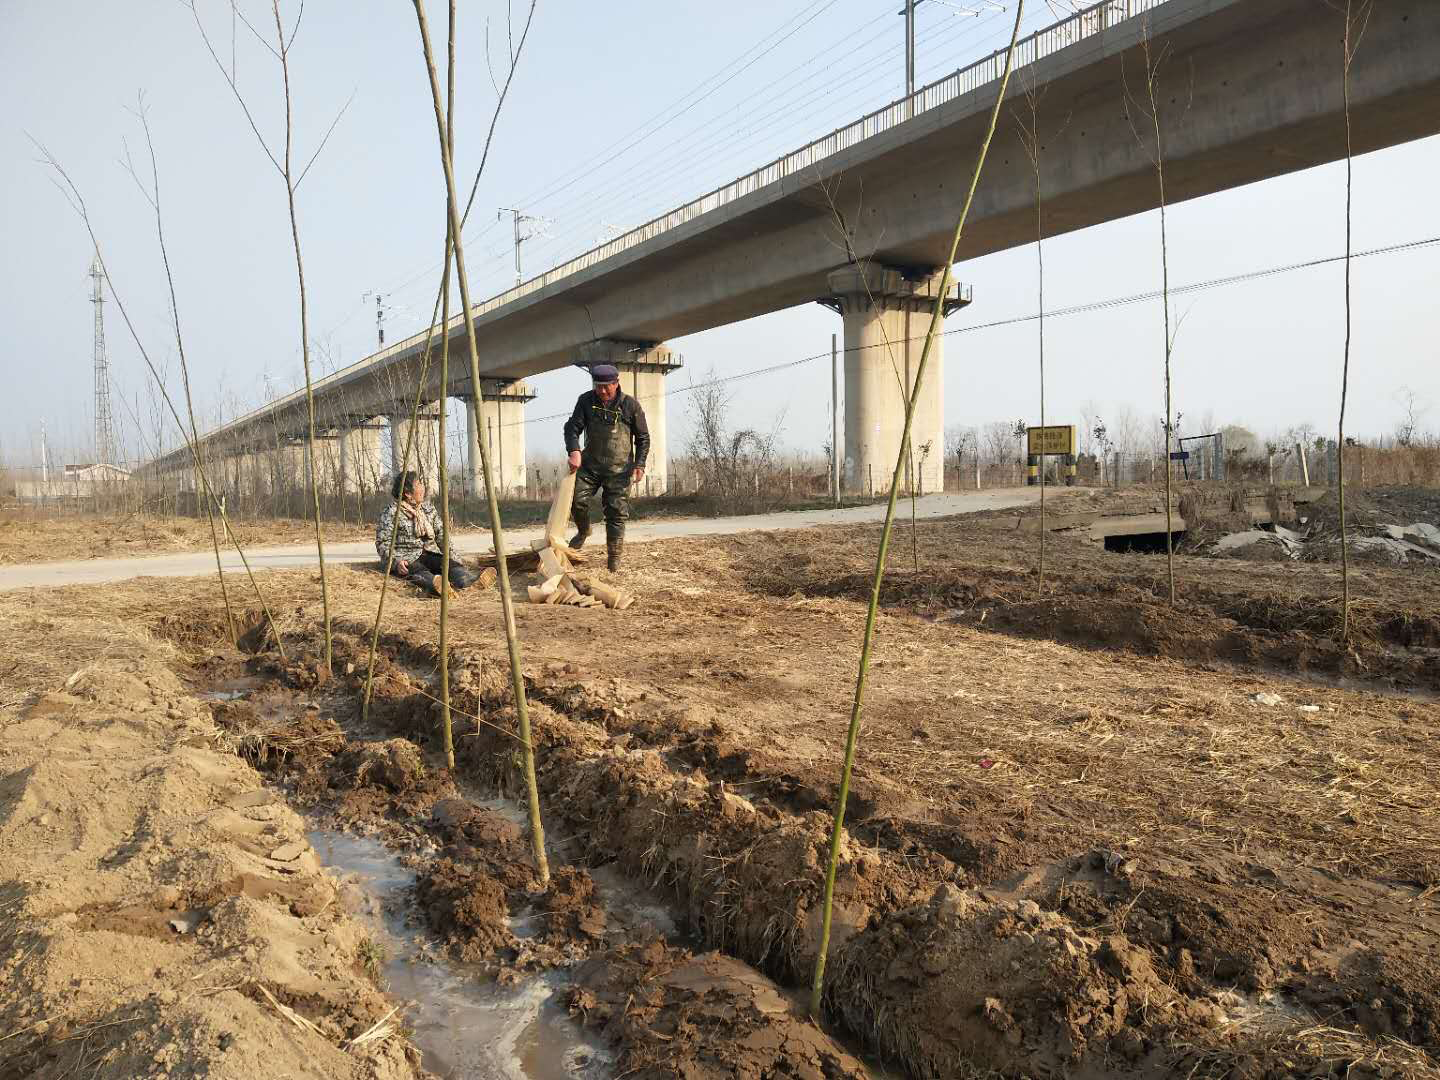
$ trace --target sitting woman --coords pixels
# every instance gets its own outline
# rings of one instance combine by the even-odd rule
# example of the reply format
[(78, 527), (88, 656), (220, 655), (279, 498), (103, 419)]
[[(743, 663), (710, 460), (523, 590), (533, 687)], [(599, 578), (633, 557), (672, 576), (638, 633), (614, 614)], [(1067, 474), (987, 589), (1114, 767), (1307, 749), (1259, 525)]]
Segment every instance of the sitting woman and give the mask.
[[(383, 565), (388, 560), (394, 535), (394, 559), (391, 572), (439, 595), (441, 589), (443, 561), (444, 525), (434, 506), (425, 499), (426, 491), (423, 481), (415, 471), (404, 471), (395, 478), (390, 495), (399, 502), (387, 502), (379, 521), (376, 534), (376, 548)], [(448, 577), (454, 589), (462, 589), (474, 583), (480, 575), (464, 568), (452, 550)]]

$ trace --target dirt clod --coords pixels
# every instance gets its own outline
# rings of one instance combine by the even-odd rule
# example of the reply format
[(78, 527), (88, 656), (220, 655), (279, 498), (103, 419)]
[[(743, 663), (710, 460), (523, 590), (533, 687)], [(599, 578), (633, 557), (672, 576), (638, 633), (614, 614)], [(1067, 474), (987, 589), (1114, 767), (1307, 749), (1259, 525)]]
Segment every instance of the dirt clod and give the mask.
[(588, 1026), (597, 1028), (619, 1049), (621, 1074), (654, 1080), (679, 1076), (706, 1080), (727, 1077), (809, 1077), (836, 1080), (866, 1077), (864, 1066), (808, 1021), (775, 984), (739, 961), (718, 953), (695, 955), (657, 943), (622, 947), (597, 956), (579, 971), (569, 997), (570, 1009)]

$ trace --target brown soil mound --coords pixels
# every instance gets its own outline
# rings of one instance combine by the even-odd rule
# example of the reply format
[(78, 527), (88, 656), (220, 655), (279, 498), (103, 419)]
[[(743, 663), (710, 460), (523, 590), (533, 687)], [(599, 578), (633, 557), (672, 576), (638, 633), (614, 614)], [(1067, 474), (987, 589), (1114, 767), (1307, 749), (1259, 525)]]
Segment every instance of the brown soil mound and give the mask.
[(570, 1008), (588, 1026), (598, 1028), (620, 1051), (620, 1075), (645, 1080), (680, 1077), (708, 1080), (729, 1077), (799, 1077), (860, 1080), (868, 1075), (859, 1062), (806, 1020), (772, 982), (737, 960), (716, 952), (698, 956), (657, 943), (621, 947), (596, 957), (578, 972), (570, 995)]
[[(796, 817), (753, 802), (692, 771), (678, 776), (655, 751), (611, 749), (601, 729), (571, 720), (533, 703), (535, 730), (544, 734), (538, 755), (540, 784), (549, 809), (568, 818), (592, 860), (617, 863), (630, 876), (671, 893), (681, 904), (692, 929), (708, 947), (721, 948), (787, 980), (803, 980), (813, 961), (819, 923), (818, 903), (823, 862), (829, 843), (828, 817), (818, 812)], [(874, 907), (888, 908), (911, 899), (922, 881), (956, 874), (953, 864), (932, 852), (911, 861), (884, 853), (858, 852), (846, 844), (836, 883), (835, 941), (862, 927)], [(495, 753), (500, 736), (483, 728), (475, 739), (465, 739), (467, 761), (484, 762), (506, 783), (507, 762)]]
[(364, 932), (334, 904), (335, 890), (305, 838), (304, 822), (261, 785), (261, 778), (234, 754), (201, 705), (164, 669), (108, 662), (77, 672), (63, 692), (44, 694), (20, 717), (0, 730), (0, 1078), (84, 1077), (119, 1079), (147, 1075), (335, 1077), (364, 1072), (388, 1080), (419, 1076), (418, 1057), (395, 1033), (355, 1048), (345, 1045), (389, 1012), (391, 1003), (355, 971)]
[(363, 744), (354, 756), (358, 758), (353, 776), (355, 786), (367, 783), (377, 783), (396, 793), (408, 791), (418, 786), (424, 780), (425, 772), (423, 760), (415, 745), (403, 739), (392, 739), (376, 744)]
[(1175, 994), (1154, 972), (1148, 956), (1119, 934), (1101, 939), (1080, 935), (1062, 916), (1041, 910), (1034, 902), (987, 901), (977, 894), (942, 885), (929, 904), (901, 912), (858, 935), (837, 954), (829, 1002), (852, 1029), (868, 1033), (883, 1051), (905, 1061), (920, 1078), (951, 1077), (966, 1066), (1008, 1075), (1057, 1076), (1070, 1074), (1086, 1061), (1114, 1056), (1134, 1064), (1150, 1050), (1150, 1032), (1219, 1023), (1219, 1015)]
[[(1184, 584), (1177, 605), (1170, 606), (1162, 577), (1127, 573), (1119, 564), (1108, 574), (1075, 573), (1045, 587), (1026, 571), (959, 566), (922, 569), (918, 575), (906, 568), (892, 567), (882, 585), (882, 606), (989, 631), (1095, 649), (1110, 649), (1196, 661), (1221, 660), (1314, 671), (1389, 677), (1422, 685), (1440, 686), (1440, 614), (1431, 608), (1368, 602), (1363, 587), (1357, 583), (1349, 648), (1339, 647), (1339, 608), (1327, 600), (1270, 592), (1262, 593), (1199, 581)], [(794, 567), (783, 581), (756, 569), (757, 584), (786, 596), (868, 598), (874, 572), (822, 565)], [(1440, 574), (1420, 568), (1416, 586), (1440, 580)], [(1231, 560), (1204, 560), (1212, 565)]]
[(456, 955), (469, 962), (489, 960), (501, 950), (514, 950), (515, 940), (509, 928), (509, 910), (505, 888), (478, 865), (440, 858), (420, 874), (418, 881), (418, 900), (430, 923), (443, 937)]

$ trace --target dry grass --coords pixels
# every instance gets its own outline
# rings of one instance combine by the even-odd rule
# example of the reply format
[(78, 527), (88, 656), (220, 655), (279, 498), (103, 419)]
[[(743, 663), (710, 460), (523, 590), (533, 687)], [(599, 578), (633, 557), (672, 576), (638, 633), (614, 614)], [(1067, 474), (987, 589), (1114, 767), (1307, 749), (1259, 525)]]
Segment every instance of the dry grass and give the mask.
[[(37, 590), (0, 592), (0, 635), (11, 644), (0, 661), (0, 718), (26, 703), (33, 694), (60, 687), (74, 671), (98, 660), (156, 661), (165, 664), (175, 663), (180, 656), (172, 644), (153, 635), (143, 622), (117, 617), (117, 600), (109, 594), (75, 589), (59, 603), (53, 594)], [(223, 613), (217, 606), (218, 624), (223, 629)]]
[[(133, 514), (110, 516), (85, 514), (38, 517), (23, 513), (9, 513), (0, 518), (0, 565), (24, 562), (47, 562), (77, 559), (112, 558), (206, 550), (211, 546), (210, 528), (204, 519)], [(313, 523), (296, 519), (275, 519), (251, 522), (231, 520), (231, 527), (242, 544), (247, 548), (314, 542)], [(325, 525), (326, 542), (366, 540), (374, 535), (369, 526), (330, 522)]]

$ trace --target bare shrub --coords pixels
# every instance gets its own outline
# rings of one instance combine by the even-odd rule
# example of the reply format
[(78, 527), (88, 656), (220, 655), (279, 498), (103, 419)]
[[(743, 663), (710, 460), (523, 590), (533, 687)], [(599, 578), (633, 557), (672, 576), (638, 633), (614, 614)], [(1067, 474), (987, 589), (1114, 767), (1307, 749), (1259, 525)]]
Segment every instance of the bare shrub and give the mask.
[(701, 492), (729, 500), (741, 499), (758, 493), (760, 475), (771, 473), (775, 463), (780, 417), (769, 434), (752, 429), (732, 430), (730, 416), (733, 396), (717, 378), (713, 369), (691, 391), (687, 407), (693, 422), (693, 429), (686, 450), (686, 457), (697, 478)]

